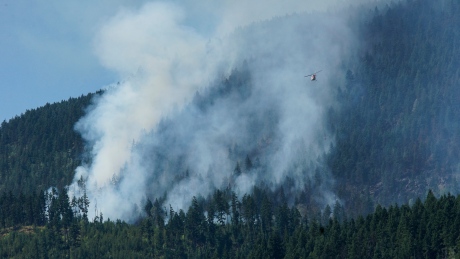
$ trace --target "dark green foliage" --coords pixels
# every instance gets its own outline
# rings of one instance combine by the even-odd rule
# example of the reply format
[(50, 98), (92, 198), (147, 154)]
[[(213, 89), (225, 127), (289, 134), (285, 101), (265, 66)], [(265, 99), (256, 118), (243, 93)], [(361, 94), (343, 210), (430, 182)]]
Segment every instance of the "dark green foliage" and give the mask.
[(353, 209), (356, 215), (372, 211), (374, 202), (386, 205), (396, 202), (404, 203), (410, 199), (415, 199), (431, 188), (437, 194), (453, 192), (459, 187), (453, 172), (457, 171), (460, 154), (460, 125), (457, 120), (460, 116), (460, 47), (460, 34), (458, 29), (460, 25), (460, 5), (458, 1), (443, 0), (437, 1), (414, 0), (404, 1), (371, 11), (371, 18), (361, 22), (360, 32), (362, 43), (356, 58), (349, 63), (349, 69), (345, 74), (345, 83), (337, 95), (343, 108), (340, 113), (330, 112), (331, 126), (337, 135), (336, 147), (331, 154), (330, 161), (332, 172), (338, 181), (338, 193), (348, 207)]
[(0, 127), (0, 191), (7, 191), (31, 193), (54, 186), (61, 188), (70, 183), (73, 177), (75, 168), (82, 163), (82, 156), (84, 147), (81, 137), (74, 130), (74, 125), (83, 115), (95, 93), (77, 98), (71, 98), (60, 103), (48, 104), (40, 108), (29, 110), (23, 114), (2, 123)]
[[(70, 183), (75, 168), (82, 163), (83, 144), (72, 128), (92, 99), (90, 95), (55, 104), (49, 104), (2, 123), (0, 131), (0, 257), (49, 258), (111, 258), (402, 258), (460, 258), (460, 196), (438, 195), (458, 187), (455, 177), (460, 156), (460, 89), (459, 85), (460, 73), (460, 2), (448, 0), (411, 0), (374, 10), (360, 22), (359, 32), (364, 42), (354, 60), (345, 61), (344, 82), (336, 96), (343, 109), (329, 111), (329, 128), (336, 133), (337, 142), (327, 160), (336, 181), (336, 192), (341, 201), (320, 207), (312, 202), (314, 196), (309, 185), (296, 198), (295, 206), (291, 206), (283, 188), (272, 191), (257, 187), (251, 192), (238, 197), (231, 189), (217, 190), (205, 200), (194, 198), (188, 211), (165, 211), (160, 200), (148, 200), (143, 206), (147, 216), (132, 226), (120, 221), (104, 221), (102, 213), (88, 220), (89, 203), (83, 178), (79, 184), (84, 194), (81, 198), (68, 197), (65, 185)], [(221, 87), (210, 90), (214, 98), (204, 99), (198, 93), (194, 101), (202, 111), (210, 109), (219, 96), (231, 93), (233, 84), (239, 86), (236, 98), (246, 99), (251, 89), (242, 87), (250, 78), (249, 73), (236, 71)], [(249, 174), (262, 168), (258, 159), (234, 147), (228, 151), (236, 163), (234, 175)], [(410, 205), (393, 205), (405, 204), (409, 197), (416, 201)], [(44, 192), (50, 186), (57, 186), (48, 193)], [(426, 199), (417, 198), (426, 195)]]
[(43, 192), (38, 192), (35, 194), (30, 196), (26, 196), (22, 194), (16, 197), (11, 191), (7, 193), (5, 191), (0, 197), (0, 227), (3, 228), (14, 227), (18, 225), (44, 225), (46, 221), (45, 216), (45, 198)]
[[(460, 255), (459, 245), (460, 235), (460, 196), (455, 197), (449, 194), (436, 198), (430, 190), (424, 202), (419, 199), (412, 205), (394, 205), (387, 208), (378, 206), (374, 212), (366, 216), (341, 222), (330, 218), (326, 226), (315, 220), (306, 221), (297, 216), (295, 207), (287, 207), (283, 203), (275, 206), (274, 222), (280, 222), (266, 229), (254, 229), (255, 225), (261, 227), (257, 222), (244, 225), (234, 221), (223, 224), (217, 221), (205, 220), (205, 211), (195, 197), (188, 212), (170, 210), (167, 224), (150, 216), (143, 219), (133, 226), (120, 221), (99, 222), (99, 218), (91, 222), (84, 220), (81, 214), (67, 216), (71, 203), (64, 190), (52, 192), (47, 198), (46, 205), (35, 195), (21, 195), (17, 197), (4, 193), (0, 202), (2, 210), (23, 206), (23, 201), (30, 201), (33, 207), (41, 207), (41, 212), (37, 212), (29, 219), (22, 217), (12, 225), (3, 225), (0, 229), (0, 257), (5, 258), (17, 257), (40, 258), (86, 257), (91, 258), (112, 257), (143, 258), (159, 257), (164, 258), (412, 258), (454, 258)], [(41, 215), (46, 212), (48, 216), (43, 224), (34, 224), (30, 222), (42, 220)], [(231, 201), (224, 201), (229, 205), (241, 202), (234, 193)], [(11, 222), (12, 218), (1, 215), (2, 222)], [(257, 219), (263, 218), (256, 208), (253, 217)], [(235, 205), (232, 216), (240, 212), (240, 207)], [(283, 221), (286, 221), (284, 231), (279, 231)], [(213, 200), (218, 200), (219, 193), (215, 191)], [(268, 193), (262, 190), (262, 195), (267, 197)], [(289, 216), (283, 215), (284, 211), (288, 211)], [(250, 196), (245, 196), (245, 200), (251, 200)]]
[(203, 209), (198, 203), (196, 197), (193, 197), (192, 204), (189, 208), (185, 220), (185, 234), (189, 241), (191, 241), (193, 247), (201, 246), (205, 241), (205, 235), (204, 235), (206, 228), (206, 222)]
[[(458, 171), (460, 155), (460, 104), (460, 88), (458, 84), (460, 77), (460, 34), (458, 30), (460, 9), (457, 1), (441, 0), (436, 2), (424, 0), (414, 0), (372, 10), (353, 25), (362, 43), (350, 60), (343, 60), (343, 80), (337, 93), (338, 107), (328, 111), (328, 130), (335, 132), (336, 142), (325, 159), (327, 165), (324, 170), (333, 174), (336, 183), (334, 192), (344, 207), (332, 207), (332, 216), (342, 221), (345, 212), (353, 212), (352, 216), (369, 213), (377, 203), (387, 206), (395, 202), (402, 203), (421, 196), (431, 187), (436, 195), (455, 190), (457, 183), (454, 172)], [(81, 138), (73, 129), (76, 121), (80, 119), (94, 95), (87, 95), (31, 110), (0, 125), (0, 191), (11, 191), (15, 193), (33, 193), (54, 186), (60, 190), (70, 183), (76, 167), (84, 163), (84, 148)], [(247, 64), (239, 69), (235, 69), (229, 77), (203, 93), (198, 93), (192, 103), (204, 112), (210, 109), (225, 96), (245, 101), (251, 94), (251, 75)], [(264, 147), (265, 137), (257, 141), (257, 148), (251, 151), (236, 145), (229, 148), (229, 158), (236, 162), (233, 174), (229, 181), (231, 186), (239, 175), (263, 172), (267, 164), (262, 165), (256, 154)], [(315, 188), (320, 188), (323, 173), (320, 169), (300, 193), (287, 193), (288, 197), (318, 213), (321, 209), (315, 200)], [(192, 173), (166, 156), (164, 163), (153, 155), (145, 162), (158, 170), (171, 167), (171, 173), (185, 172), (176, 176), (175, 180), (180, 181)], [(253, 196), (242, 200), (241, 224), (248, 224), (251, 211), (247, 205), (253, 201), (259, 207), (262, 201)], [(158, 131), (165, 133), (159, 137), (174, 138), (172, 129), (160, 123)], [(79, 211), (88, 214), (87, 197), (79, 201)], [(221, 223), (230, 211), (216, 208), (215, 212)], [(285, 179), (286, 192), (294, 186), (295, 179)], [(256, 124), (270, 120), (271, 109), (265, 118), (253, 118)], [(160, 145), (159, 150), (171, 148)], [(262, 228), (267, 230), (264, 222)]]

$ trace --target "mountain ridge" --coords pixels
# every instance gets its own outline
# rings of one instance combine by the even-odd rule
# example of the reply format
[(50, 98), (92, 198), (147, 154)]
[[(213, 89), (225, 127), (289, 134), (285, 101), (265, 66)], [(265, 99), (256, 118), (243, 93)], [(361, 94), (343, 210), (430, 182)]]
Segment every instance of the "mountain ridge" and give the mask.
[[(324, 159), (335, 179), (334, 190), (347, 210), (356, 215), (370, 213), (378, 203), (387, 206), (396, 203), (403, 204), (418, 197), (424, 197), (430, 188), (438, 195), (450, 192), (455, 193), (458, 187), (459, 156), (460, 124), (456, 121), (460, 116), (460, 108), (457, 101), (460, 97), (458, 85), (460, 77), (460, 52), (455, 43), (460, 42), (460, 36), (454, 25), (459, 23), (459, 4), (443, 0), (441, 5), (420, 0), (394, 4), (382, 10), (374, 9), (371, 16), (360, 21), (359, 30), (363, 46), (354, 57), (344, 63), (343, 72), (345, 79), (337, 91), (336, 98), (341, 105), (341, 109), (331, 109), (328, 115), (328, 122), (337, 139), (331, 152)], [(75, 168), (84, 162), (85, 145), (73, 128), (91, 102), (94, 93), (32, 110), (3, 123), (0, 129), (0, 172), (1, 178), (0, 191), (31, 192), (47, 189), (52, 186), (61, 188), (71, 183)], [(212, 89), (213, 98), (206, 99), (203, 94), (197, 94), (195, 101), (204, 110), (213, 108), (213, 103), (220, 95), (231, 93), (244, 99), (251, 94), (244, 86), (249, 80), (244, 70), (235, 72), (223, 84), (222, 93)], [(293, 204), (302, 200), (315, 200), (313, 188), (289, 198)], [(236, 146), (228, 151), (236, 157), (235, 167), (251, 154)], [(288, 179), (285, 188), (294, 185), (296, 180)], [(272, 141), (269, 137), (261, 138), (261, 143)], [(271, 116), (276, 120), (276, 114), (266, 113)], [(273, 192), (279, 194), (280, 189)]]

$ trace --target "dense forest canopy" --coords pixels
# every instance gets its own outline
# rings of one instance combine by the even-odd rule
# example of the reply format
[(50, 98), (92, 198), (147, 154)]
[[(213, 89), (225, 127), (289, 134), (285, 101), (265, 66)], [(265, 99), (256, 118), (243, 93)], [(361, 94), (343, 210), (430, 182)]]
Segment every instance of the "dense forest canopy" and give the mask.
[[(331, 121), (337, 133), (337, 146), (331, 154), (331, 163), (332, 171), (340, 183), (337, 187), (341, 197), (347, 197), (348, 204), (360, 199), (346, 195), (364, 193), (363, 198), (372, 197), (375, 203), (389, 205), (395, 202), (403, 203), (424, 195), (431, 188), (437, 193), (458, 192), (459, 184), (459, 129), (460, 107), (458, 101), (460, 97), (459, 78), (460, 74), (459, 23), (459, 3), (454, 1), (409, 1), (396, 4), (383, 10), (374, 8), (372, 18), (361, 27), (363, 46), (357, 61), (347, 70), (345, 90), (339, 92), (339, 98), (344, 104), (345, 110), (334, 115)], [(356, 208), (357, 204), (350, 206)]]
[(418, 198), (413, 205), (393, 205), (385, 208), (378, 205), (373, 213), (353, 219), (345, 217), (340, 207), (326, 208), (321, 215), (302, 216), (296, 207), (288, 207), (286, 200), (274, 203), (264, 190), (254, 189), (253, 193), (239, 197), (233, 192), (217, 190), (207, 202), (194, 197), (187, 211), (163, 210), (158, 201), (148, 201), (144, 209), (147, 216), (135, 224), (127, 224), (119, 220), (106, 219), (102, 213), (93, 219), (85, 217), (87, 206), (84, 199), (70, 200), (65, 190), (53, 191), (47, 195), (40, 194), (16, 196), (10, 193), (0, 196), (1, 209), (0, 218), (0, 258), (22, 257), (33, 258), (64, 257), (79, 258), (83, 257), (96, 258), (246, 258), (455, 258), (460, 254), (460, 196), (444, 195), (437, 199), (430, 190), (423, 202)]
[(80, 135), (74, 129), (74, 125), (83, 115), (86, 109), (90, 104), (92, 99), (101, 92), (94, 94), (83, 95), (77, 98), (70, 98), (65, 101), (46, 105), (36, 109), (28, 110), (23, 114), (2, 123), (0, 127), (0, 191), (12, 191), (16, 193), (33, 193), (39, 190), (46, 190), (52, 186), (63, 187), (69, 184), (72, 180), (75, 168), (83, 162), (84, 144)]
[[(65, 186), (71, 184), (76, 167), (92, 161), (85, 156), (85, 146), (81, 137), (74, 131), (74, 125), (83, 115), (95, 93), (34, 109), (0, 124), (0, 224), (0, 257), (75, 256), (105, 257), (138, 256), (178, 257), (331, 258), (445, 257), (459, 255), (459, 198), (447, 193), (458, 194), (460, 163), (460, 103), (460, 2), (452, 0), (410, 0), (358, 11), (361, 15), (349, 20), (359, 38), (359, 48), (341, 63), (341, 70), (334, 76), (334, 105), (328, 107), (324, 134), (315, 135), (321, 145), (329, 147), (315, 162), (301, 168), (310, 175), (300, 192), (294, 177), (288, 177), (276, 189), (264, 180), (242, 195), (233, 188), (238, 177), (253, 172), (264, 173), (270, 164), (261, 154), (269, 151), (277, 129), (273, 128), (280, 116), (274, 109), (262, 109), (265, 120), (252, 116), (261, 110), (239, 109), (241, 118), (254, 123), (244, 126), (266, 129), (259, 139), (245, 139), (251, 146), (229, 145), (228, 152), (234, 162), (225, 188), (213, 190), (209, 196), (187, 197), (191, 204), (186, 211), (165, 203), (166, 197), (147, 197), (137, 209), (140, 216), (132, 226), (107, 217), (87, 200), (84, 179), (78, 182), (84, 197), (68, 197)], [(144, 149), (144, 158), (152, 172), (168, 170), (177, 172), (169, 177), (171, 181), (184, 181), (196, 173), (177, 161), (186, 161), (179, 151), (185, 146), (173, 146), (188, 135), (179, 135), (173, 119), (165, 118), (153, 134), (169, 141), (150, 143), (133, 143), (133, 149)], [(239, 99), (243, 105), (255, 92), (252, 84), (251, 64), (258, 61), (250, 60), (213, 88), (196, 94), (191, 106), (179, 119), (186, 119), (187, 112), (207, 112), (218, 107), (216, 103)], [(327, 205), (317, 197), (325, 186), (337, 196)], [(197, 115), (191, 125), (196, 126), (207, 122)], [(88, 210), (96, 212), (94, 218), (88, 218)], [(272, 24), (292, 17), (271, 20)], [(53, 186), (58, 188), (43, 192)]]

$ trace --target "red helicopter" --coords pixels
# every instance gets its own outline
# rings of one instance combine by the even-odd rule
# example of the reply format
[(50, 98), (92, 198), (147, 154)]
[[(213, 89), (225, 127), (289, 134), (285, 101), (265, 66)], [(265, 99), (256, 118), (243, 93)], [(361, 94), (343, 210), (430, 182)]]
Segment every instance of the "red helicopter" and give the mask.
[(318, 71), (310, 75), (304, 76), (307, 77), (311, 77), (311, 81), (315, 81), (316, 79), (316, 74), (322, 71), (321, 69), (320, 71)]

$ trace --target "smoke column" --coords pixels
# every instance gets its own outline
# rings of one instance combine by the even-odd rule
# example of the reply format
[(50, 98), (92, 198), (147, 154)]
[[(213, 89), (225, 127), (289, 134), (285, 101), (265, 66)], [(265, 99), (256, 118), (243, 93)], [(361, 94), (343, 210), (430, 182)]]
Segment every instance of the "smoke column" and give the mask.
[[(293, 190), (302, 190), (322, 166), (320, 157), (328, 153), (335, 137), (327, 130), (325, 118), (327, 109), (336, 105), (332, 96), (338, 85), (341, 62), (353, 45), (354, 38), (343, 17), (331, 12), (303, 12), (312, 8), (303, 1), (265, 1), (261, 2), (231, 1), (204, 1), (189, 1), (151, 2), (136, 10), (123, 9), (101, 27), (95, 39), (95, 50), (104, 65), (118, 72), (122, 79), (118, 85), (109, 88), (89, 107), (86, 115), (76, 124), (76, 130), (81, 133), (89, 148), (91, 162), (80, 166), (76, 171), (74, 183), (68, 188), (72, 194), (81, 196), (76, 183), (81, 177), (85, 178), (90, 203), (107, 217), (131, 221), (147, 199), (167, 195), (167, 203), (177, 209), (186, 209), (193, 195), (207, 196), (215, 189), (231, 184), (240, 196), (262, 181), (273, 188), (282, 184), (287, 178), (294, 179)], [(333, 182), (326, 170), (322, 170), (321, 192), (316, 195), (325, 203), (330, 203), (335, 195), (331, 190)], [(237, 162), (242, 166), (247, 155), (256, 165), (238, 175), (233, 174)], [(322, 69), (317, 82), (311, 82), (303, 76)], [(243, 86), (225, 87), (225, 82), (233, 84), (241, 78)], [(225, 94), (215, 89), (229, 89)]]

